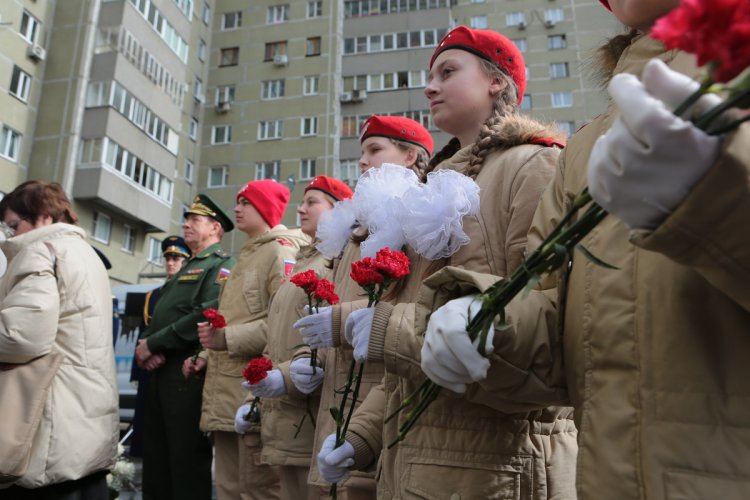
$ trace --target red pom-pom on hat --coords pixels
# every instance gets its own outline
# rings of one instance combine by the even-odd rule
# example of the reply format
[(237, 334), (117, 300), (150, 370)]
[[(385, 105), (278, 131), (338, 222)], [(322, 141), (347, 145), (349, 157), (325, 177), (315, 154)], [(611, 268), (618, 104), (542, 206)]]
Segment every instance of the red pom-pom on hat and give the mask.
[(511, 77), (518, 89), (519, 98), (518, 103), (522, 101), (526, 87), (526, 70), (523, 56), (515, 44), (505, 36), (495, 31), (474, 29), (464, 26), (459, 26), (446, 34), (440, 42), (434, 52), (429, 65), (431, 69), (437, 56), (447, 49), (457, 49), (464, 50), (493, 63)]
[(280, 223), (289, 200), (290, 196), (289, 190), (283, 185), (273, 180), (268, 179), (248, 182), (237, 195), (237, 201), (241, 197), (245, 199), (252, 204), (266, 222), (272, 228)]
[(422, 147), (432, 156), (434, 145), (433, 139), (431, 135), (424, 126), (414, 120), (405, 117), (397, 116), (385, 116), (373, 115), (367, 119), (361, 127), (360, 136), (360, 142), (371, 136), (380, 136), (409, 142)]
[(312, 189), (321, 191), (338, 201), (339, 201), (353, 197), (353, 193), (350, 187), (342, 181), (328, 176), (317, 176), (308, 183), (304, 191), (305, 192)]

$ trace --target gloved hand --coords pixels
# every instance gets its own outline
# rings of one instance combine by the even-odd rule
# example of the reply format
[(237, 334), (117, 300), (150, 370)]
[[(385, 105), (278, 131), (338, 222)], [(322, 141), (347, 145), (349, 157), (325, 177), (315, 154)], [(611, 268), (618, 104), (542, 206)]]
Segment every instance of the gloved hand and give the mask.
[[(319, 312), (303, 317), (294, 323), (293, 327), (299, 330), (304, 343), (308, 345), (313, 349), (330, 347), (333, 345), (332, 338), (332, 311), (330, 306), (319, 308)], [(305, 305), (305, 311), (309, 313), (309, 307)]]
[(354, 463), (354, 447), (346, 440), (340, 447), (335, 448), (336, 437), (335, 433), (329, 435), (325, 440), (317, 457), (318, 469), (325, 480), (331, 483), (338, 483), (347, 477), (350, 472), (350, 468)]
[[(706, 134), (691, 123), (674, 115), (672, 110), (697, 89), (699, 84), (687, 77), (668, 68), (662, 61), (653, 59), (644, 68), (641, 82), (631, 74), (617, 74), (610, 83), (609, 92), (621, 112), (608, 132), (595, 142), (588, 164), (588, 184), (592, 198), (610, 213), (618, 217), (629, 227), (635, 229), (654, 229), (677, 207), (698, 181), (717, 160), (721, 139)], [(699, 100), (693, 111), (709, 109), (721, 101), (716, 95), (706, 95)]]
[(290, 378), (297, 389), (304, 394), (310, 394), (323, 382), (325, 374), (323, 368), (316, 366), (313, 374), (313, 368), (310, 364), (310, 357), (298, 358), (291, 362), (290, 367)]
[[(482, 380), (486, 377), (490, 364), (489, 360), (480, 354), (477, 349), (479, 338), (472, 342), (469, 337), (466, 329), (469, 322), (481, 308), (481, 302), (475, 294), (450, 301), (435, 311), (430, 317), (421, 351), (421, 368), (434, 383), (458, 393), (465, 393), (467, 384)], [(489, 355), (493, 350), (494, 327), (491, 326), (486, 339), (485, 352)]]
[(352, 311), (347, 318), (345, 325), (345, 338), (353, 347), (353, 355), (356, 361), (361, 363), (367, 360), (370, 335), (375, 309), (369, 307)]
[(287, 393), (287, 391), (281, 370), (277, 369), (268, 370), (266, 377), (257, 383), (252, 385), (245, 382), (241, 383), (244, 387), (252, 392), (253, 396), (265, 398), (277, 398)]
[(234, 426), (236, 433), (243, 434), (247, 432), (253, 424), (253, 420), (246, 420), (246, 416), (250, 413), (252, 405), (251, 403), (246, 403), (239, 407), (236, 413), (234, 422)]

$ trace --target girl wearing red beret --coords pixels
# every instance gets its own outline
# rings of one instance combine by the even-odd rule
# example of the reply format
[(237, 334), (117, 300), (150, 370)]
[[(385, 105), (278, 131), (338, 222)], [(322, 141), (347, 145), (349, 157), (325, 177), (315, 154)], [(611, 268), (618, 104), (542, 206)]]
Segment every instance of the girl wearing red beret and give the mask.
[[(424, 323), (416, 323), (417, 312), (430, 307), (416, 291), (394, 304), (379, 303), (372, 317), (351, 317), (346, 326), (356, 353), (364, 349), (367, 362), (385, 362), (386, 376), (377, 393), (373, 390), (352, 419), (344, 446), (319, 452), (318, 461), (327, 464), (333, 477), (353, 464), (354, 469), (374, 468), (380, 458), (378, 490), (379, 498), (547, 498), (574, 499), (575, 429), (570, 408), (542, 408), (521, 403), (491, 401), (484, 387), (457, 388), (455, 392), (444, 389), (400, 444), (388, 450), (387, 445), (394, 441), (409, 409), (386, 423), (384, 419), (409, 395), (425, 380), (419, 363)], [(462, 225), (469, 241), (445, 258), (429, 264), (428, 273), (448, 264), (469, 271), (508, 275), (522, 262), (528, 227), (542, 192), (552, 177), (560, 150), (558, 134), (545, 125), (517, 114), (525, 86), (525, 66), (521, 55), (510, 40), (496, 32), (475, 30), (461, 26), (449, 32), (439, 45), (430, 64), (430, 82), (425, 90), (436, 126), (456, 137), (430, 162), (431, 176), (448, 169), (473, 179), (479, 187), (479, 210), (463, 218)], [(430, 261), (418, 256), (405, 288), (422, 281), (426, 273), (419, 268)], [(437, 218), (443, 206), (434, 206)]]

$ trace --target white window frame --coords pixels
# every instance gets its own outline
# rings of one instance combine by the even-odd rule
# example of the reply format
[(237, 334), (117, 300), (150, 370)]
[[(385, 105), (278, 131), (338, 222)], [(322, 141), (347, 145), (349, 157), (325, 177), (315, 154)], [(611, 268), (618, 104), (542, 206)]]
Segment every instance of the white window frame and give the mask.
[(512, 27), (516, 27), (526, 23), (525, 14), (524, 12), (507, 12), (506, 15), (506, 26)]
[(4, 126), (0, 132), (0, 156), (13, 161), (17, 161), (20, 153), (22, 139), (22, 135), (17, 131), (7, 126)]
[(186, 182), (192, 185), (193, 183), (195, 167), (193, 162), (187, 158), (185, 161), (184, 177)]
[(205, 99), (205, 96), (203, 92), (203, 83), (200, 78), (196, 77), (193, 83), (193, 97), (200, 102), (201, 98)]
[(567, 42), (567, 38), (565, 34), (557, 34), (555, 35), (549, 35), (547, 41), (547, 46), (548, 50), (562, 50), (567, 48), (568, 46)]
[(199, 38), (198, 46), (197, 51), (196, 50), (198, 60), (202, 62), (205, 62), (207, 53), (207, 45), (204, 39), (203, 38)]
[(224, 31), (233, 30), (241, 28), (242, 24), (242, 11), (234, 11), (230, 12), (226, 12), (222, 14), (222, 23), (221, 30)]
[(161, 241), (160, 241), (152, 236), (149, 236), (148, 252), (148, 256), (147, 260), (153, 264), (159, 266), (163, 266), (163, 255), (161, 249)]
[(215, 100), (215, 104), (218, 105), (223, 102), (234, 102), (235, 96), (235, 85), (225, 85), (223, 86), (218, 86), (216, 89)]
[(307, 19), (318, 18), (322, 16), (322, 4), (323, 2), (319, 0), (309, 1), (308, 0), (306, 14)]
[[(224, 165), (225, 166), (220, 166), (210, 167), (207, 172), (207, 188), (217, 188), (224, 187), (228, 186), (229, 170), (228, 166)], [(219, 173), (220, 179), (216, 184), (213, 178), (215, 173)]]
[(289, 5), (287, 4), (270, 5), (267, 9), (266, 24), (269, 25), (280, 24), (289, 21)]
[(520, 52), (525, 53), (528, 49), (528, 40), (525, 38), (516, 38), (511, 40), (516, 46)]
[(197, 141), (197, 139), (199, 131), (199, 123), (197, 119), (191, 116), (190, 120), (188, 134), (190, 139), (194, 141)]
[(123, 227), (123, 232), (122, 245), (121, 250), (126, 253), (130, 254), (134, 254), (136, 245), (137, 235), (135, 228), (126, 224)]
[[(280, 175), (280, 161), (276, 160), (274, 161), (258, 162), (255, 166), (255, 171), (254, 180), (274, 179), (278, 179)], [(271, 171), (270, 176), (268, 170), (270, 166)]]
[(566, 91), (568, 92), (551, 92), (551, 104), (553, 108), (565, 108), (573, 106), (573, 99), (572, 92)]
[(283, 136), (283, 120), (272, 120), (270, 121), (263, 121), (259, 122), (258, 129), (258, 141), (281, 139)]
[(211, 20), (211, 8), (209, 4), (208, 3), (204, 3), (202, 11), (202, 21), (205, 25), (209, 25), (209, 24)]
[(317, 115), (312, 117), (302, 117), (300, 124), (300, 136), (304, 137), (318, 136), (318, 119)]
[(567, 62), (554, 62), (549, 64), (549, 73), (550, 79), (557, 79), (566, 78), (570, 77), (569, 66)]
[(556, 121), (556, 127), (560, 132), (564, 133), (569, 137), (573, 135), (576, 131), (575, 121)]
[(544, 10), (544, 22), (554, 24), (565, 21), (565, 16), (564, 9), (560, 8), (549, 8)]
[(211, 132), (211, 145), (217, 145), (230, 144), (231, 142), (232, 129), (231, 125), (213, 125)]
[(300, 159), (300, 167), (299, 180), (310, 180), (316, 176), (316, 159), (306, 159)]
[[(11, 76), (10, 94), (24, 102), (28, 102), (31, 87), (32, 79), (31, 75), (22, 70), (22, 69), (14, 64)], [(13, 82), (14, 78), (17, 81), (14, 89)]]
[(19, 29), (19, 35), (30, 43), (34, 44), (38, 43), (39, 33), (41, 30), (41, 22), (34, 16), (31, 13), (24, 9), (22, 14), (21, 23)]
[(488, 29), (488, 19), (486, 15), (483, 16), (472, 16), (470, 19), (470, 27), (474, 29)]
[(519, 109), (522, 111), (527, 111), (532, 109), (533, 105), (533, 96), (530, 94), (525, 94), (520, 104)]
[(309, 75), (304, 77), (303, 91), (303, 95), (307, 96), (314, 95), (318, 95), (319, 91), (320, 83), (320, 75)]
[(275, 80), (268, 80), (262, 81), (261, 90), (261, 100), (274, 100), (283, 98), (285, 95), (285, 79), (277, 79)]
[[(93, 217), (93, 221), (91, 238), (108, 246), (111, 238), (112, 222), (112, 218), (109, 216), (101, 212), (95, 211)], [(103, 230), (106, 231), (106, 236), (102, 237), (99, 233)]]

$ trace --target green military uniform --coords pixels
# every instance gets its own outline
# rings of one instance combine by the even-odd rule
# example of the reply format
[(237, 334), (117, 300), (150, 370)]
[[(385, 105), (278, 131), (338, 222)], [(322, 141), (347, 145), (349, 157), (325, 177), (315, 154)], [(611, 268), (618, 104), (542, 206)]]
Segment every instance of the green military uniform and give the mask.
[(211, 498), (211, 471), (212, 451), (210, 441), (199, 429), (203, 383), (203, 377), (184, 378), (181, 371), (185, 359), (196, 354), (200, 347), (196, 324), (204, 320), (203, 311), (208, 308), (217, 308), (220, 288), (229, 276), (235, 260), (222, 250), (220, 244), (214, 244), (191, 258), (174, 277), (167, 282), (162, 289), (151, 321), (143, 336), (151, 352), (164, 354), (167, 362), (160, 368), (152, 372), (148, 393), (144, 441), (143, 491), (145, 500), (196, 499), (207, 500)]

